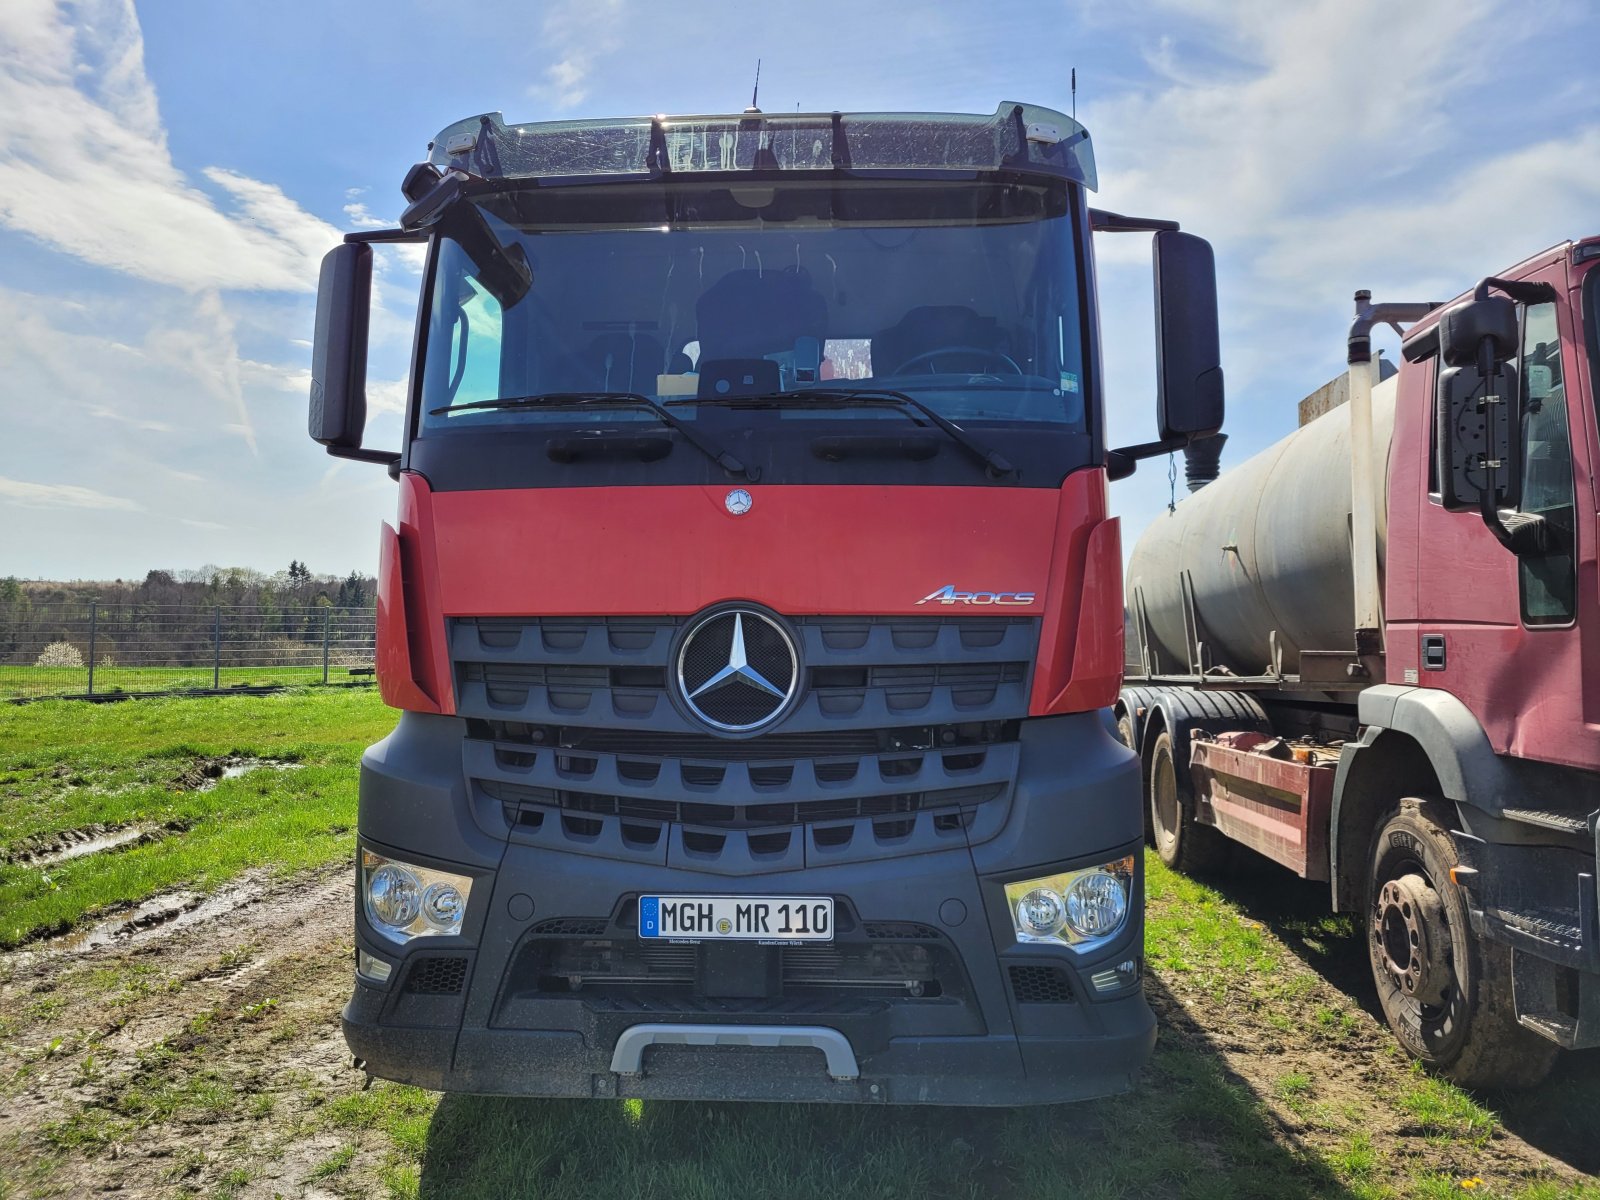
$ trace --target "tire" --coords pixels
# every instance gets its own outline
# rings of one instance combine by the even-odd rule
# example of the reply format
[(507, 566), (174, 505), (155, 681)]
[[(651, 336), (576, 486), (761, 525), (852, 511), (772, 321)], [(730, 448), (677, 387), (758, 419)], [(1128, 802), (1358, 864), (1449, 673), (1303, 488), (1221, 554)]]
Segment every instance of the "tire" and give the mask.
[(1449, 831), (1456, 817), (1454, 806), (1433, 798), (1404, 798), (1378, 828), (1370, 849), (1366, 908), (1369, 958), (1379, 1001), (1389, 1027), (1408, 1054), (1458, 1086), (1474, 1089), (1532, 1087), (1545, 1078), (1559, 1054), (1559, 1047), (1520, 1025), (1515, 1015), (1509, 947), (1481, 939), (1472, 931), (1462, 894), (1449, 880), (1449, 870), (1459, 862)]
[[(1131, 713), (1125, 712), (1118, 716), (1116, 721), (1119, 740), (1136, 754), (1140, 751), (1135, 740), (1133, 717)], [(1144, 805), (1144, 841), (1147, 846), (1154, 846), (1154, 833), (1149, 804)], [(1143, 787), (1147, 788), (1148, 784), (1141, 773), (1141, 781)], [(1141, 772), (1144, 766), (1141, 759)]]
[(1125, 746), (1137, 752), (1138, 748), (1135, 744), (1134, 739), (1133, 719), (1131, 714), (1125, 712), (1117, 716), (1116, 723), (1119, 738)]
[(1146, 789), (1147, 799), (1146, 809), (1152, 832), (1152, 843), (1158, 856), (1166, 866), (1186, 874), (1216, 873), (1225, 863), (1231, 851), (1227, 839), (1214, 828), (1196, 821), (1196, 802), (1192, 791), (1180, 777), (1176, 765), (1173, 734), (1164, 728), (1155, 738), (1150, 758)]

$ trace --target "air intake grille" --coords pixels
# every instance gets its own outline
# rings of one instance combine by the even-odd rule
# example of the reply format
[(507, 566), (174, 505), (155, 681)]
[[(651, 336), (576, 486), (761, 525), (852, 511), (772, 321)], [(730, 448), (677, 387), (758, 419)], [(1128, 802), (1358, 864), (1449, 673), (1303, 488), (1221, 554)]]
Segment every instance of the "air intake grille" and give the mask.
[(1014, 965), (1009, 966), (1009, 976), (1013, 992), (1019, 1004), (1064, 1004), (1073, 1002), (1073, 992), (1067, 972), (1062, 967), (1042, 965)]
[[(990, 838), (1003, 827), (1020, 757), (1019, 723), (1028, 713), (1030, 665), (1037, 651), (1039, 620), (1018, 616), (798, 617), (743, 615), (743, 627), (717, 625), (730, 610), (692, 628), (676, 618), (453, 618), (449, 647), (458, 682), (457, 712), (469, 721), (462, 763), (480, 828), (558, 850), (664, 865), (692, 861), (698, 869), (729, 875), (797, 870), (809, 865), (934, 852)], [(689, 696), (677, 695), (679, 650), (705, 639), (706, 662), (684, 660), (686, 683), (709, 685), (746, 664), (779, 691), (796, 688), (767, 733), (727, 738), (690, 712)], [(778, 670), (785, 637), (797, 649), (799, 675)], [(751, 712), (718, 709), (714, 720), (734, 726), (751, 718)], [(700, 694), (744, 703), (725, 680)]]
[(414, 961), (407, 976), (406, 991), (413, 994), (440, 995), (458, 994), (462, 989), (466, 979), (468, 961), (466, 957), (429, 957)]

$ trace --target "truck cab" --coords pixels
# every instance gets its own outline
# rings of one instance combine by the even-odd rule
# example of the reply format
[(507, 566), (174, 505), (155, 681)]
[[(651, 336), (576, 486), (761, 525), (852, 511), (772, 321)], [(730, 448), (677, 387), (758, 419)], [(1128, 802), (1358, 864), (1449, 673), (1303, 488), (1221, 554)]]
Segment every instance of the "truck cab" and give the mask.
[[(310, 433), (333, 454), (384, 462), (399, 483), (398, 522), (382, 531), (378, 679), (400, 722), (361, 764), (354, 993), (343, 1017), (348, 1044), (370, 1073), (441, 1089), (531, 1095), (1012, 1104), (1090, 1097), (1130, 1087), (1155, 1038), (1142, 990), (1139, 768), (1104, 719), (1121, 677), (1120, 541), (1107, 505), (1108, 462), (1125, 469), (1150, 448), (1105, 446), (1092, 248), (1094, 228), (1157, 228), (1088, 208), (1095, 177), (1087, 131), (1062, 113), (1009, 103), (992, 114), (763, 114), (513, 125), (494, 113), (446, 127), (407, 177), (400, 229), (351, 235), (323, 264)], [(1160, 223), (1166, 360), (1159, 446), (1221, 425), (1210, 248)], [(403, 446), (364, 447), (361, 423), (371, 242), (422, 241), (428, 249)]]

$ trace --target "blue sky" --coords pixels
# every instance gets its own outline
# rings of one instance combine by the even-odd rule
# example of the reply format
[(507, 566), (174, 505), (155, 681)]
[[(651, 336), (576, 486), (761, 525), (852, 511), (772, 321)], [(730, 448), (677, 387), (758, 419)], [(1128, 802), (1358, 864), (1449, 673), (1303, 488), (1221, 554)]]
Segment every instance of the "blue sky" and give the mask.
[[(1380, 299), (1441, 298), (1556, 241), (1600, 232), (1600, 91), (1592, 64), (1600, 17), (1588, 2), (1242, 0), (815, 3), (779, 7), (709, 0), (668, 5), (635, 0), (221, 4), (205, 0), (5, 0), (0, 5), (0, 547), (0, 576), (106, 579), (213, 563), (279, 570), (293, 557), (331, 574), (375, 565), (377, 522), (393, 513), (393, 485), (380, 468), (324, 458), (303, 431), (316, 262), (344, 230), (394, 218), (400, 178), (437, 129), (463, 116), (499, 109), (511, 120), (742, 109), (759, 55), (765, 109), (991, 111), (1002, 97), (1067, 108), (1069, 68), (1079, 69), (1078, 114), (1096, 138), (1104, 208), (1176, 219), (1217, 246), (1230, 411), (1227, 465), (1291, 430), (1297, 400), (1339, 371), (1352, 291), (1369, 286)], [(1148, 238), (1102, 240), (1102, 295), (1111, 432), (1115, 441), (1146, 441), (1153, 423)], [(368, 444), (394, 444), (416, 279), (413, 262), (394, 254), (381, 267)], [(1112, 492), (1130, 541), (1167, 501), (1165, 461), (1152, 461)]]

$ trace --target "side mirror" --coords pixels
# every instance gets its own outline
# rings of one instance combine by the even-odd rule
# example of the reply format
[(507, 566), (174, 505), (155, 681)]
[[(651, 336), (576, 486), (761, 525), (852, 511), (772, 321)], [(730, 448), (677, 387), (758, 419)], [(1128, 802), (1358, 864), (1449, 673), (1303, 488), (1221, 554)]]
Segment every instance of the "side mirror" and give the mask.
[(309, 435), (335, 456), (389, 464), (393, 474), (400, 457), (398, 452), (361, 449), (366, 417), (366, 373), (373, 250), (367, 244), (346, 242), (337, 246), (324, 257), (320, 275), (313, 349), (308, 422)]
[(1520, 396), (1517, 372), (1511, 361), (1516, 355), (1518, 332), (1516, 306), (1512, 300), (1499, 296), (1468, 301), (1442, 314), (1439, 327), (1440, 352), (1444, 365), (1439, 374), (1435, 407), (1437, 471), (1442, 503), (1450, 511), (1478, 510), (1490, 515), (1501, 507), (1515, 507), (1520, 501), (1520, 457), (1517, 444), (1520, 427)]
[(1220, 353), (1214, 258), (1211, 246), (1204, 239), (1174, 230), (1163, 230), (1154, 235), (1154, 275), (1157, 348), (1158, 424), (1162, 442), (1186, 440), (1216, 434), (1224, 423), (1224, 389)]
[(366, 420), (365, 383), (373, 250), (364, 243), (340, 243), (324, 257), (321, 267), (314, 337), (308, 421), (310, 438), (332, 449), (359, 449)]

